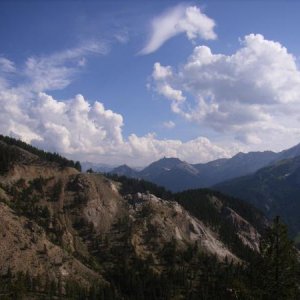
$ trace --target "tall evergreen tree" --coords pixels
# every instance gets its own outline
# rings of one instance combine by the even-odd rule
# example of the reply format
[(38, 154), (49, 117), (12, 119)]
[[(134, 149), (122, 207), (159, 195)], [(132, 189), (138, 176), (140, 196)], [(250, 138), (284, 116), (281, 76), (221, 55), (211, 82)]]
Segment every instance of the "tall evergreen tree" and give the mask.
[(279, 217), (276, 217), (273, 222), (272, 226), (267, 231), (261, 242), (261, 269), (258, 275), (261, 287), (262, 295), (263, 295), (262, 299), (267, 300), (282, 300), (299, 299), (299, 259), (297, 251), (292, 240), (289, 239), (287, 227), (280, 221)]

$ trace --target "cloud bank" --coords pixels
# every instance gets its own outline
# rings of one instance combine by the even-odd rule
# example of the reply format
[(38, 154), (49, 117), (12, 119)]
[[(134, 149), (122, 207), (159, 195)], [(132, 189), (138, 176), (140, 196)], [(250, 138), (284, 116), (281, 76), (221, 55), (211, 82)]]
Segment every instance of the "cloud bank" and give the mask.
[[(299, 142), (300, 134), (299, 126), (300, 94), (300, 71), (295, 57), (291, 54), (279, 43), (265, 39), (262, 35), (249, 34), (241, 42), (241, 46), (233, 55), (214, 54), (207, 46), (197, 46), (184, 64), (177, 68), (173, 66), (164, 66), (158, 62), (154, 64), (152, 76), (152, 86), (156, 92), (168, 100), (172, 111), (189, 121), (200, 125), (201, 129), (205, 129), (218, 134), (219, 143), (214, 143), (206, 137), (200, 136), (185, 142), (178, 139), (158, 139), (154, 132), (140, 137), (134, 133), (125, 137), (122, 132), (125, 120), (122, 115), (105, 107), (101, 101), (93, 99), (86, 99), (81, 93), (68, 99), (57, 99), (53, 96), (52, 91), (66, 88), (77, 77), (91, 55), (105, 55), (109, 49), (105, 44), (93, 42), (48, 56), (28, 58), (20, 67), (6, 57), (0, 57), (0, 133), (20, 138), (46, 150), (55, 151), (74, 159), (115, 164), (127, 163), (136, 166), (145, 165), (164, 156), (174, 156), (192, 163), (204, 162), (218, 158), (230, 156), (238, 151), (260, 150), (285, 148)], [(171, 120), (162, 124), (166, 129), (176, 126)]]
[[(211, 160), (215, 158), (229, 156), (233, 152), (212, 143), (208, 138), (201, 137), (185, 142), (178, 140), (159, 140), (153, 132), (141, 137), (133, 133), (128, 137), (124, 137), (122, 131), (124, 124), (123, 116), (105, 107), (101, 101), (86, 99), (83, 95), (79, 94), (69, 99), (57, 99), (51, 95), (51, 91), (65, 88), (71, 83), (85, 65), (85, 61), (92, 55), (103, 55), (108, 51), (105, 45), (92, 43), (76, 48), (60, 52), (46, 57), (31, 57), (27, 59), (23, 66), (19, 67), (6, 58), (0, 57), (0, 133), (19, 138), (43, 149), (55, 151), (74, 159), (83, 161), (102, 162), (114, 164), (128, 163), (134, 166), (145, 165), (164, 156), (174, 156), (190, 162), (198, 162)], [(168, 121), (167, 126), (174, 127), (174, 123)]]
[(140, 54), (144, 55), (152, 53), (159, 49), (165, 42), (175, 36), (180, 34), (185, 33), (189, 40), (193, 40), (200, 38), (207, 40), (211, 40), (216, 39), (217, 35), (214, 31), (215, 24), (214, 20), (205, 15), (199, 8), (195, 6), (190, 6), (180, 5), (169, 10), (163, 14), (153, 19), (151, 26), (151, 32), (150, 37), (147, 43), (144, 48), (140, 52)]
[(280, 43), (265, 39), (261, 34), (248, 34), (241, 42), (241, 48), (231, 55), (214, 54), (208, 46), (197, 46), (184, 64), (176, 69), (171, 66), (163, 66), (158, 62), (154, 64), (152, 76), (155, 91), (170, 101), (171, 110), (189, 120), (211, 129), (217, 132), (234, 134), (236, 140), (249, 144), (260, 144), (267, 149), (280, 141), (283, 146), (285, 141), (289, 144), (299, 142), (300, 136), (299, 124), (300, 96), (300, 71), (297, 65), (296, 58)]

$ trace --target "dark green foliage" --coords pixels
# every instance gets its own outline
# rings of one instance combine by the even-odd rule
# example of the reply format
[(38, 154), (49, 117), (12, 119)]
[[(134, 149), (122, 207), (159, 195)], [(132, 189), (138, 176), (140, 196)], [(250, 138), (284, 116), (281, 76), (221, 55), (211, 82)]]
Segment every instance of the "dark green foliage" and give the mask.
[(79, 283), (72, 280), (68, 280), (63, 282), (61, 278), (57, 281), (51, 280), (48, 277), (42, 281), (40, 277), (32, 277), (27, 273), (25, 274), (21, 272), (13, 275), (8, 269), (7, 274), (0, 276), (0, 300), (39, 299), (47, 299), (82, 300), (92, 299), (103, 300), (110, 300), (121, 299), (116, 296), (114, 287), (95, 282), (88, 288), (81, 285)]
[(118, 291), (122, 296), (122, 299), (133, 299), (139, 300), (154, 299), (171, 299), (170, 294), (170, 281), (164, 276), (156, 274), (142, 261), (138, 259), (134, 259), (130, 264), (126, 263), (125, 258), (118, 266), (117, 268), (108, 274), (109, 281), (115, 286)]
[(16, 146), (38, 156), (41, 159), (45, 160), (49, 162), (53, 162), (57, 163), (62, 167), (73, 167), (80, 171), (81, 171), (81, 167), (80, 162), (77, 161), (76, 163), (61, 156), (57, 153), (53, 153), (47, 152), (43, 150), (38, 149), (20, 140), (15, 139), (7, 136), (0, 135), (0, 141), (3, 141), (6, 145), (0, 143), (0, 172), (4, 173), (7, 171), (11, 164), (18, 160), (20, 153), (17, 148), (8, 146)]
[(201, 220), (205, 223), (215, 228), (219, 226), (218, 222), (220, 218), (219, 213), (214, 204), (210, 201), (209, 197), (214, 195), (210, 191), (204, 190), (198, 189), (200, 190), (190, 190), (183, 192), (175, 194), (175, 200), (196, 217)]
[[(202, 210), (202, 215), (198, 217), (202, 220), (210, 220), (213, 214), (216, 213), (216, 207), (210, 199), (213, 197), (219, 199), (223, 206), (227, 206), (235, 211), (246, 220), (257, 228), (258, 231), (261, 231), (265, 229), (265, 219), (264, 215), (261, 211), (250, 204), (241, 200), (210, 189), (197, 189), (193, 190), (189, 190), (175, 194), (175, 200), (185, 207), (190, 211), (193, 211), (193, 207), (197, 211)], [(188, 204), (190, 207), (189, 209)]]
[[(128, 262), (125, 257), (112, 272), (110, 272), (107, 278), (122, 296), (122, 299), (163, 299), (167, 300), (176, 299), (208, 299), (212, 300), (219, 299), (255, 299), (248, 296), (252, 293), (246, 288), (244, 288), (242, 280), (240, 285), (236, 281), (244, 278), (245, 269), (240, 266), (227, 262), (221, 263), (214, 257), (199, 254), (198, 252), (194, 252), (192, 258), (188, 264), (181, 260), (182, 255), (180, 251), (174, 249), (177, 247), (172, 243), (167, 247), (173, 260), (168, 260), (161, 273), (154, 273), (146, 262), (136, 258)], [(239, 298), (236, 298), (237, 294)]]
[(87, 223), (86, 219), (82, 218), (80, 218), (74, 221), (76, 222), (73, 223), (73, 227), (77, 230), (79, 231), (83, 229), (83, 228), (89, 224)]
[(162, 258), (163, 258), (167, 265), (172, 266), (174, 266), (176, 259), (176, 242), (175, 240), (171, 240), (170, 242), (165, 244), (160, 254)]
[(141, 218), (145, 218), (149, 216), (152, 212), (152, 208), (148, 205), (144, 205), (140, 211), (139, 214)]
[(299, 275), (300, 267), (298, 255), (293, 243), (289, 238), (287, 228), (284, 224), (280, 222), (279, 217), (276, 217), (271, 227), (267, 229), (267, 230), (261, 241), (260, 271), (258, 274), (259, 279), (258, 283), (263, 293), (263, 299), (270, 300), (278, 300), (299, 299), (300, 296), (299, 291)]
[(55, 202), (59, 201), (59, 198), (63, 188), (63, 185), (61, 180), (59, 180), (54, 184), (52, 192), (52, 195), (50, 199), (51, 201)]
[(273, 218), (277, 215), (280, 215), (281, 217), (288, 226), (291, 237), (296, 237), (300, 232), (300, 203), (299, 199), (300, 189), (300, 156), (298, 156), (293, 158), (279, 161), (267, 167), (261, 169), (255, 173), (250, 175), (238, 178), (225, 182), (219, 184), (214, 187), (216, 189), (244, 200), (262, 210), (269, 218)]
[[(0, 277), (0, 299), (22, 299), (107, 300), (144, 300), (169, 300), (178, 299), (201, 300), (230, 299), (257, 300), (295, 300), (299, 299), (299, 265), (293, 245), (287, 236), (286, 227), (277, 221), (268, 231), (262, 240), (261, 251), (262, 255), (255, 253), (242, 244), (236, 233), (236, 228), (227, 219), (229, 208), (233, 209), (252, 224), (261, 232), (264, 227), (264, 219), (259, 211), (240, 201), (208, 190), (193, 190), (173, 195), (162, 188), (143, 181), (113, 176), (112, 179), (120, 178), (123, 194), (149, 191), (159, 197), (176, 200), (192, 214), (218, 232), (222, 240), (243, 260), (239, 264), (227, 260), (221, 261), (214, 257), (201, 252), (201, 242), (189, 245), (185, 248), (174, 239), (161, 245), (152, 244), (160, 250), (149, 254), (144, 260), (138, 257), (132, 244), (133, 220), (126, 214), (120, 218), (116, 219), (109, 233), (100, 233), (79, 214), (72, 215), (72, 225), (78, 239), (85, 243), (87, 249), (83, 256), (80, 252), (71, 253), (90, 269), (101, 274), (108, 283), (104, 285), (98, 282), (90, 282), (90, 286), (83, 286), (80, 281), (68, 280), (59, 277), (55, 279), (32, 277), (28, 274), (11, 274), (9, 269), (6, 275)], [(12, 199), (10, 205), (19, 214), (27, 216), (31, 220), (25, 226), (32, 229), (34, 221), (44, 227), (48, 236), (53, 243), (60, 244), (63, 232), (57, 215), (52, 215), (46, 206), (41, 206), (38, 200), (44, 192), (45, 179), (38, 178), (28, 183), (21, 179), (8, 191)], [(82, 197), (77, 177), (66, 189), (76, 192), (75, 201), (78, 206), (83, 205), (86, 199)], [(148, 246), (153, 242), (153, 238), (161, 232), (152, 223), (146, 224), (148, 237), (144, 239)], [(58, 199), (62, 189), (62, 183), (58, 180), (53, 192), (53, 199)], [(154, 212), (146, 206), (140, 213), (141, 220)], [(47, 258), (47, 248), (40, 251)], [(50, 207), (57, 203), (46, 203)], [(47, 225), (51, 221), (52, 227)]]
[(105, 174), (105, 176), (115, 181), (119, 181), (122, 185), (120, 191), (122, 195), (141, 193), (144, 193), (149, 192), (160, 198), (167, 199), (172, 199), (172, 193), (164, 188), (156, 185), (156, 184), (143, 180), (130, 178), (123, 176), (119, 176), (115, 174)]
[(279, 221), (279, 219), (275, 219), (271, 227), (266, 230), (262, 237), (260, 246), (261, 254), (258, 254), (249, 260), (242, 277), (236, 283), (245, 290), (248, 289), (248, 299), (259, 300), (296, 300), (300, 299), (300, 273), (299, 256), (292, 241), (288, 238), (286, 226)]
[(76, 161), (74, 165), (75, 169), (76, 169), (81, 172), (82, 170), (81, 165), (79, 161)]
[(19, 152), (16, 148), (12, 148), (4, 144), (0, 143), (0, 175), (4, 174), (8, 171), (12, 164), (14, 162), (17, 160), (19, 153)]
[(42, 193), (43, 191), (43, 187), (48, 181), (49, 180), (41, 177), (37, 178), (36, 178), (31, 181), (32, 186), (37, 192)]
[(220, 193), (205, 189), (198, 189), (196, 190), (190, 190), (175, 194), (174, 196), (176, 201), (180, 204), (193, 215), (218, 232), (221, 240), (240, 258), (247, 260), (254, 254), (252, 250), (243, 244), (237, 234), (237, 229), (227, 217), (228, 213), (230, 212), (229, 208), (232, 209), (256, 228), (261, 233), (264, 229), (264, 222), (265, 220), (262, 214), (256, 209), (246, 203), (234, 198), (226, 196)]
[[(62, 283), (49, 280), (40, 280), (21, 273), (13, 276), (8, 270), (7, 275), (0, 278), (0, 293), (3, 299), (20, 299), (24, 296), (33, 296), (37, 295), (38, 299), (48, 299), (85, 300), (92, 299), (153, 300), (158, 299), (163, 300), (182, 299), (213, 300), (217, 299), (228, 300), (240, 299), (247, 300), (294, 300), (298, 299), (299, 265), (293, 245), (288, 239), (285, 225), (275, 223), (266, 233), (262, 241), (262, 256), (254, 255), (244, 264), (234, 264), (228, 260), (221, 262), (215, 257), (200, 253), (196, 243), (183, 251), (178, 249), (176, 240), (173, 240), (163, 248), (161, 255), (164, 264), (160, 265), (161, 272), (157, 273), (152, 268), (155, 264), (152, 258), (142, 260), (136, 257), (129, 244), (122, 248), (120, 244), (117, 251), (112, 251), (115, 246), (107, 244), (105, 248), (111, 255), (104, 257), (101, 253), (99, 258), (115, 263), (107, 268), (101, 269), (109, 286), (94, 282), (89, 288), (82, 286), (77, 282), (69, 280), (64, 284), (66, 290), (62, 293)], [(128, 224), (128, 220), (122, 219), (115, 223), (118, 231), (122, 230), (122, 224)], [(98, 256), (93, 256), (97, 267)], [(88, 229), (88, 224), (82, 224), (82, 228)]]
[(28, 186), (22, 178), (13, 186), (7, 191), (10, 196), (12, 196), (12, 201), (8, 202), (8, 204), (17, 214), (25, 216), (35, 221), (40, 225), (46, 228), (48, 227), (50, 220), (50, 212), (47, 206), (43, 206), (39, 204), (40, 197), (43, 190), (41, 182), (45, 183), (48, 180), (38, 178), (32, 181), (28, 182)]

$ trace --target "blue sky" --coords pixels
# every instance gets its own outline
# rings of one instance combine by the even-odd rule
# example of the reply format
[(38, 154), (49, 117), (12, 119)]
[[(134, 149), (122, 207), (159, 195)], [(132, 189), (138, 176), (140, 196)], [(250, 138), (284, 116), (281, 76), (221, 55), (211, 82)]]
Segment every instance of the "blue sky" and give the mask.
[(47, 150), (56, 151), (75, 159), (114, 164), (127, 163), (133, 166), (143, 166), (163, 156), (175, 156), (194, 163), (230, 156), (240, 151), (271, 150), (278, 151), (299, 143), (300, 77), (299, 63), (300, 45), (298, 36), (300, 3), (296, 1), (196, 1), (192, 2), (166, 1), (0, 1), (0, 102), (2, 109), (0, 116), (0, 133), (17, 137)]

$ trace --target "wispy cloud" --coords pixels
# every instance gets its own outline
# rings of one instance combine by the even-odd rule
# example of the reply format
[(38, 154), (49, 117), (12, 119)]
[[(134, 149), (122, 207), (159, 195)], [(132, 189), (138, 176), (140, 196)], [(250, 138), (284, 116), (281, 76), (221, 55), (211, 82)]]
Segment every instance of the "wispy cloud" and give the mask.
[(152, 20), (150, 38), (145, 46), (139, 53), (140, 54), (144, 55), (152, 53), (159, 49), (166, 41), (179, 34), (185, 33), (189, 40), (193, 40), (197, 38), (201, 38), (207, 40), (215, 39), (218, 37), (214, 31), (215, 24), (214, 20), (210, 18), (202, 12), (198, 7), (194, 6), (179, 5), (167, 11), (163, 14), (157, 17)]
[(70, 83), (79, 70), (79, 68), (84, 66), (86, 61), (86, 56), (95, 55), (105, 55), (109, 50), (108, 44), (104, 42), (94, 41), (90, 41), (84, 43), (78, 47), (55, 53), (49, 56), (33, 57), (28, 58), (25, 64), (24, 74), (30, 82), (32, 90), (39, 91), (45, 91), (49, 90), (62, 89), (70, 84)]
[(172, 121), (167, 121), (163, 123), (163, 126), (168, 129), (171, 129), (175, 127), (177, 125)]
[(0, 72), (15, 72), (15, 66), (13, 62), (8, 59), (4, 57), (1, 57), (0, 55)]
[(129, 32), (127, 28), (123, 28), (119, 30), (114, 34), (114, 37), (118, 42), (122, 44), (126, 44), (129, 40)]

